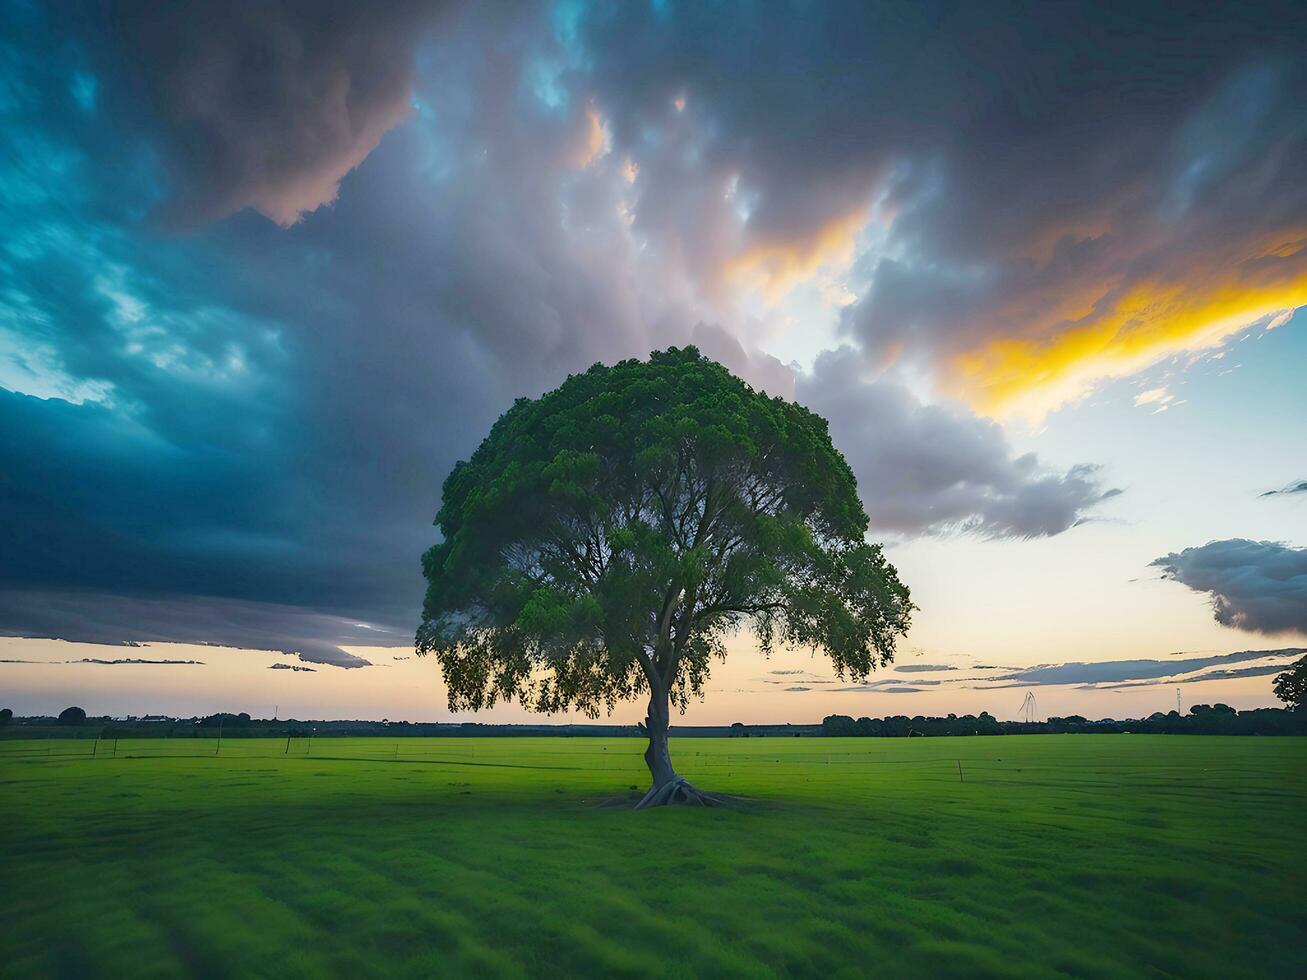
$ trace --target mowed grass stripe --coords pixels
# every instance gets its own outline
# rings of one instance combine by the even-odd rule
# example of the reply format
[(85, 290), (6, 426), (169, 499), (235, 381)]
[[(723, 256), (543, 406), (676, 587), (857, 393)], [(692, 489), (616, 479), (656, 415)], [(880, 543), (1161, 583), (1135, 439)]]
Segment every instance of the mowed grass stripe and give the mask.
[(0, 742), (0, 874), (6, 900), (0, 967), (3, 976), (431, 976), (868, 976), (1210, 976), (1303, 975), (1307, 928), (1302, 897), (1307, 801), (1307, 740), (1160, 736), (1011, 736), (961, 739), (680, 739), (672, 745), (679, 768), (701, 785), (753, 800), (743, 809), (633, 812), (598, 804), (636, 796), (646, 783), (638, 740), (508, 738), (403, 740), (321, 738), (287, 755), (285, 740), (212, 740), (121, 740), (116, 751), (43, 755), (44, 747)]

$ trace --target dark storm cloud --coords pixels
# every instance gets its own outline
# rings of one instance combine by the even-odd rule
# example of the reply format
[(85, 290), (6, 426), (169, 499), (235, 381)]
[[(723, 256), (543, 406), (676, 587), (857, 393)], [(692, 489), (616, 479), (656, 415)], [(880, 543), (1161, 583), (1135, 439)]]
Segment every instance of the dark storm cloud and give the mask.
[(887, 380), (863, 381), (861, 359), (851, 349), (822, 354), (812, 374), (799, 379), (796, 391), (799, 400), (830, 420), (832, 437), (850, 460), (874, 530), (910, 533), (959, 529), (996, 537), (1030, 538), (1061, 533), (1079, 522), (1087, 509), (1120, 491), (1103, 487), (1096, 468), (1082, 464), (1062, 473), (1048, 471), (1033, 454), (1014, 455), (1000, 426), (960, 410), (922, 403), (905, 388)]
[(1216, 620), (1223, 625), (1261, 633), (1297, 632), (1307, 634), (1307, 548), (1296, 548), (1277, 542), (1230, 539), (1215, 541), (1158, 558), (1150, 564), (1162, 570), (1163, 577), (1176, 581), (1210, 597)]
[[(611, 115), (615, 144), (636, 154), (672, 146), (641, 169), (638, 226), (694, 259), (689, 265), (710, 281), (745, 266), (775, 280), (852, 235), (859, 215), (885, 240), (863, 257), (866, 286), (844, 323), (875, 364), (904, 359), (932, 366), (979, 404), (1008, 401), (1028, 386), (1051, 386), (1084, 371), (1105, 373), (1192, 341), (1208, 322), (1307, 302), (1307, 249), (1303, 248), (1307, 188), (1296, 173), (1307, 144), (1300, 108), (1307, 96), (1307, 21), (1299, 4), (1079, 4), (827, 3), (802, 6), (742, 3), (600, 4), (581, 20), (598, 98)], [(705, 216), (710, 234), (680, 217), (689, 211)], [(740, 211), (747, 216), (735, 239), (725, 230)]]
[[(344, 667), (365, 667), (370, 661), (341, 649), (341, 645), (372, 646), (408, 646), (411, 636), (303, 608), (278, 606), (266, 603), (204, 597), (140, 598), (120, 595), (14, 590), (0, 590), (0, 635), (48, 637), (75, 642), (140, 644), (144, 642), (208, 644), (295, 654), (304, 660)], [(147, 662), (118, 660), (113, 663)]]
[[(387, 157), (346, 213), (327, 213), (319, 226), (297, 228), (294, 238), (248, 215), (185, 239), (158, 240), (104, 213), (123, 187), (100, 177), (114, 120), (74, 108), (66, 88), (78, 65), (32, 57), (18, 65), (33, 97), (23, 118), (6, 127), (5, 224), (6, 321), (23, 325), (32, 376), (22, 388), (58, 388), (52, 399), (2, 392), (5, 512), (6, 580), (236, 595), (404, 610), (414, 602), (414, 583), (394, 594), (396, 583), (412, 579), (445, 471), (516, 390), (542, 384), (521, 374), (556, 377), (563, 355), (549, 357), (536, 329), (555, 297), (536, 285), (584, 292), (582, 264), (557, 248), (572, 265), (526, 282), (511, 265), (513, 248), (524, 265), (531, 256), (490, 219), (476, 226), (477, 209), (449, 183), (432, 186), (420, 177), (420, 145)], [(489, 331), (491, 323), (504, 333), (498, 344), (534, 355), (507, 378)], [(489, 268), (464, 285), (459, 273), (482, 262)], [(565, 322), (575, 311), (558, 308), (551, 313)]]
[[(517, 395), (535, 395), (587, 366), (691, 341), (768, 392), (796, 397), (830, 417), (836, 442), (856, 470), (877, 533), (920, 534), (965, 527), (993, 537), (1059, 534), (1109, 494), (1095, 469), (1015, 455), (999, 427), (959, 409), (930, 407), (890, 380), (866, 381), (849, 351), (829, 355), (805, 375), (756, 350), (721, 288), (734, 269), (780, 282), (840, 245), (873, 196), (905, 216), (894, 232), (905, 277), (924, 274), (914, 255), (946, 245), (933, 221), (957, 205), (961, 262), (991, 233), (999, 251), (1027, 236), (1060, 185), (1090, 164), (1070, 157), (1010, 195), (1011, 213), (989, 206), (1002, 189), (960, 186), (957, 160), (976, 159), (982, 185), (1006, 143), (972, 125), (995, 112), (987, 70), (1000, 62), (999, 79), (1044, 78), (1016, 55), (1041, 24), (974, 33), (965, 7), (943, 21), (926, 7), (818, 7), (782, 21), (770, 5), (669, 7), (660, 24), (643, 24), (644, 7), (480, 6), (452, 20), (439, 4), (94, 5), (75, 43), (36, 6), (4, 7), (4, 33), (25, 43), (5, 48), (0, 135), (0, 354), (9, 351), (13, 374), (0, 378), (0, 623), (12, 632), (106, 640), (208, 640), (340, 661), (340, 644), (375, 645), (410, 636), (422, 593), (417, 556), (430, 544), (441, 479)], [(874, 301), (913, 295), (893, 330), (909, 330), (936, 296), (958, 308), (957, 290), (981, 289), (993, 273), (893, 288), (872, 269)], [(853, 333), (877, 351), (891, 328), (865, 328), (867, 296), (850, 314)], [(160, 208), (192, 230), (169, 238), (151, 229)], [(1190, 209), (1207, 194), (1201, 173), (1186, 184)], [(1065, 263), (1092, 266), (1094, 245), (1078, 245)], [(1216, 169), (1238, 174), (1257, 140)], [(1025, 87), (1057, 101), (1058, 85)]]
[(445, 4), (406, 0), (372, 4), (335, 0), (225, 0), (221, 3), (113, 0), (89, 19), (113, 43), (96, 50), (95, 66), (119, 77), (123, 88), (148, 111), (144, 123), (155, 132), (173, 190), (164, 211), (176, 223), (191, 226), (251, 207), (284, 226), (336, 199), (339, 181), (375, 148), (384, 134), (410, 115), (414, 76), (413, 51)]
[[(518, 393), (536, 394), (596, 360), (646, 353), (651, 345), (633, 291), (617, 288), (635, 251), (615, 217), (611, 237), (570, 238), (565, 221), (615, 207), (604, 197), (625, 180), (599, 171), (579, 181), (574, 161), (587, 124), (582, 106), (557, 114), (520, 106), (527, 66), (512, 37), (492, 24), (426, 65), (423, 91), (469, 93), (425, 108), (424, 124), (400, 127), (351, 179), (351, 194), (286, 231), (248, 212), (182, 238), (160, 239), (138, 224), (153, 182), (132, 168), (140, 144), (114, 135), (125, 119), (114, 111), (115, 78), (98, 79), (99, 101), (77, 102), (69, 87), (89, 69), (87, 59), (40, 30), (54, 30), (31, 11), (19, 27), (34, 40), (31, 54), (5, 50), (21, 99), (6, 103), (0, 266), (9, 289), (0, 299), (20, 372), (0, 395), (3, 623), (12, 632), (93, 640), (174, 639), (293, 650), (316, 659), (341, 661), (338, 643), (409, 643), (422, 589), (417, 557), (435, 538), (430, 526), (444, 475)], [(666, 342), (687, 340), (694, 320), (686, 316)], [(355, 620), (385, 626), (389, 635), (354, 630)], [(235, 621), (229, 599), (247, 602)]]

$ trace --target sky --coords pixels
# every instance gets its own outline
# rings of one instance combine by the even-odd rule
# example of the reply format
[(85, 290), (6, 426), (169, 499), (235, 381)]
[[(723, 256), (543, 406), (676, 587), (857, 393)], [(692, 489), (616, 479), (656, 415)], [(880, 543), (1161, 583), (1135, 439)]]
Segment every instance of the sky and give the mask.
[[(1046, 713), (1125, 717), (1202, 701), (1271, 706), (1271, 676), (1307, 639), (1307, 131), (1307, 17), (1300, 4), (584, 3), (0, 2), (0, 697), (20, 715), (80, 704), (93, 713), (208, 712), (447, 720), (438, 667), (411, 655), (442, 479), (518, 396), (537, 396), (591, 365), (693, 343), (756, 386), (819, 411), (855, 472), (872, 527), (921, 607), (894, 665), (861, 686), (842, 684), (806, 650), (763, 659), (743, 632), (687, 722), (816, 721), (826, 714), (1018, 713), (1026, 689)], [(481, 720), (527, 720), (520, 708), (500, 706)]]

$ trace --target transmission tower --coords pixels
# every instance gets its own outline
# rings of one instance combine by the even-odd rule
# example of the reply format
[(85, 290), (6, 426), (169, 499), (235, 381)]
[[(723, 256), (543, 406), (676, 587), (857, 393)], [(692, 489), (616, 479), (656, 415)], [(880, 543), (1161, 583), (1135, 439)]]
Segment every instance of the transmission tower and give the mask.
[(1035, 696), (1032, 691), (1027, 691), (1020, 710), (1022, 719), (1027, 723), (1034, 723), (1037, 719), (1038, 710)]

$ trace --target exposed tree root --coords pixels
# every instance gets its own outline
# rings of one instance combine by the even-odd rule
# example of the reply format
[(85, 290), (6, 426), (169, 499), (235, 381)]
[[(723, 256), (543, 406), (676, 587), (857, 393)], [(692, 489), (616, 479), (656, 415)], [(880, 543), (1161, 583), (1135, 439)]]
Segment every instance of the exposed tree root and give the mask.
[(683, 777), (679, 776), (659, 787), (654, 787), (637, 803), (635, 810), (668, 805), (711, 806), (729, 805), (733, 802), (731, 798), (705, 792), (696, 788)]

